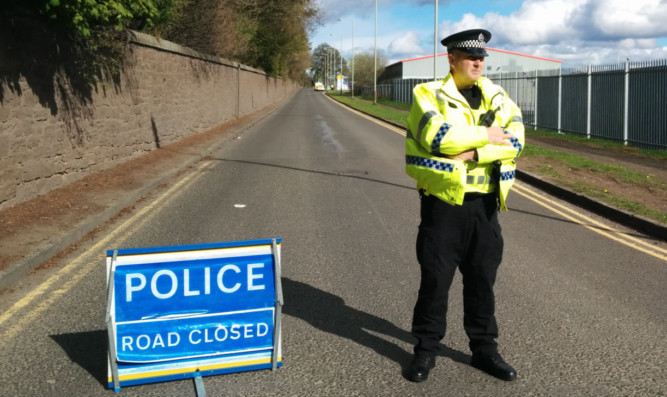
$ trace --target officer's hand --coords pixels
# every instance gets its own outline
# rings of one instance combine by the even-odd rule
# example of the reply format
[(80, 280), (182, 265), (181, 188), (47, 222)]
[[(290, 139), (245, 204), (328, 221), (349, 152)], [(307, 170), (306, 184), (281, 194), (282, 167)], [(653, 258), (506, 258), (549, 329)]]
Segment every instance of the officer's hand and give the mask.
[(505, 133), (503, 129), (499, 127), (496, 126), (492, 127), (488, 127), (487, 130), (488, 140), (489, 144), (507, 145), (511, 145), (510, 139), (515, 138), (515, 136), (509, 133)]
[(452, 155), (446, 156), (451, 159), (455, 159), (464, 161), (471, 160), (476, 160), (477, 158), (477, 153), (475, 149), (471, 149), (460, 153), (455, 155)]

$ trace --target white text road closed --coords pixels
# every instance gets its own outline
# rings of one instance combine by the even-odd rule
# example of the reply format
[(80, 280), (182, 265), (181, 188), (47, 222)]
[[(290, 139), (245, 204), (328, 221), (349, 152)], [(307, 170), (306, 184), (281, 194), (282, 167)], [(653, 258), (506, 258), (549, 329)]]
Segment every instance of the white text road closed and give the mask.
[(274, 311), (272, 308), (258, 311), (163, 320), (158, 320), (142, 323), (141, 327), (136, 327), (136, 323), (116, 323), (118, 346), (118, 360), (126, 362), (151, 362), (178, 359), (185, 357), (202, 357), (224, 352), (228, 354), (241, 352), (262, 350), (271, 348)]

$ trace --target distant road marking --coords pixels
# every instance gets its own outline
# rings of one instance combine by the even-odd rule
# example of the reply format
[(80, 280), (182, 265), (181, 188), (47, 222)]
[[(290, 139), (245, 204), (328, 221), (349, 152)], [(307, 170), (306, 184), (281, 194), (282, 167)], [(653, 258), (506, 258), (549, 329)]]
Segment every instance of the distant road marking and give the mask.
[(405, 136), (407, 135), (405, 129), (401, 129), (392, 124), (385, 122), (354, 109), (325, 95), (329, 100), (335, 103), (349, 111), (358, 115), (366, 119), (384, 127), (400, 135)]
[[(586, 228), (594, 232), (632, 248), (663, 260), (667, 261), (667, 250), (643, 241), (595, 220), (587, 216), (582, 213), (567, 207), (550, 199), (545, 196), (524, 187), (519, 184), (515, 184), (513, 190), (522, 196), (553, 212)], [(574, 215), (578, 218), (569, 215), (556, 208), (559, 208)]]
[[(143, 225), (155, 216), (158, 205), (165, 204), (177, 197), (179, 193), (204, 175), (202, 171), (213, 163), (208, 161), (198, 167), (196, 171), (191, 173), (162, 194), (155, 200), (128, 219), (102, 239), (28, 294), (18, 301), (4, 313), (0, 317), (0, 325), (15, 315), (37, 298), (59, 283), (65, 277), (69, 276), (62, 286), (53, 292), (44, 300), (18, 321), (18, 323), (0, 334), (0, 348), (10, 339), (18, 333), (23, 327), (31, 322), (52, 305), (60, 296), (65, 294), (85, 276), (94, 269), (99, 270), (99, 261), (91, 258), (100, 257), (104, 254), (105, 249), (111, 249), (108, 245), (112, 243), (116, 245), (121, 244), (130, 237), (129, 228), (137, 229)], [(71, 276), (69, 275), (85, 264), (90, 264), (79, 272)]]

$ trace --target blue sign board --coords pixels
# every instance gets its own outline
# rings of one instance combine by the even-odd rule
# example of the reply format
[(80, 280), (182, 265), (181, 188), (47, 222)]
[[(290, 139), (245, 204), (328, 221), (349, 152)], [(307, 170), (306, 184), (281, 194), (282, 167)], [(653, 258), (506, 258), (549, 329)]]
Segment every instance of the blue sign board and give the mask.
[(280, 310), (282, 303), (280, 283), (280, 239), (272, 239), (173, 247), (115, 250), (107, 251), (107, 269), (109, 284), (107, 315), (110, 351), (109, 358), (109, 386), (119, 391), (121, 386), (264, 368), (275, 368), (282, 363), (280, 348)]

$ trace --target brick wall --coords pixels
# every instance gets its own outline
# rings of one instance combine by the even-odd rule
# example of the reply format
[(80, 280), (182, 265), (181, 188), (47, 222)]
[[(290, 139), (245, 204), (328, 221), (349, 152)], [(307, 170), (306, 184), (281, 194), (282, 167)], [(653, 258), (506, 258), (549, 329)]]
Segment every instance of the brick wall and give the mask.
[(131, 32), (127, 58), (119, 80), (97, 84), (89, 97), (81, 98), (74, 94), (64, 76), (56, 74), (53, 83), (53, 99), (46, 101), (36, 93), (26, 79), (21, 78), (10, 87), (3, 87), (0, 105), (0, 209), (23, 202), (74, 181), (90, 173), (109, 168), (154, 149), (177, 141), (187, 136), (205, 131), (293, 94), (299, 87), (294, 83), (266, 76), (263, 72), (229, 61), (199, 53), (187, 48), (137, 32)]

